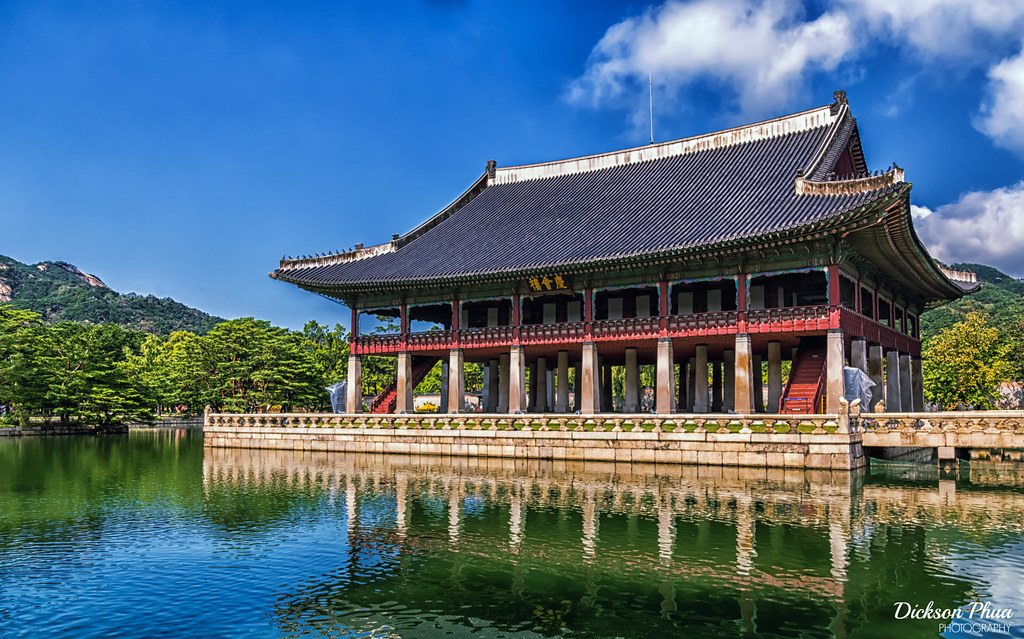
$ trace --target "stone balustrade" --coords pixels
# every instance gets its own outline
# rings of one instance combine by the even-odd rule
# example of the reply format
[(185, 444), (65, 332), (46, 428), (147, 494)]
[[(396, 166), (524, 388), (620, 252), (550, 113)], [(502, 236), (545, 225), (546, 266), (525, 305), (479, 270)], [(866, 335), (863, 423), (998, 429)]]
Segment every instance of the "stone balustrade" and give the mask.
[(404, 414), (210, 414), (206, 416), (204, 443), (209, 447), (259, 448), (366, 453), (386, 453), (547, 460), (566, 460), (847, 470), (865, 465), (859, 433), (850, 433), (848, 415), (686, 415), (612, 414), (606, 415)]
[(1024, 448), (1024, 411), (980, 411), (913, 413), (863, 413), (853, 417), (856, 429), (863, 433), (864, 445), (873, 447), (956, 448)]

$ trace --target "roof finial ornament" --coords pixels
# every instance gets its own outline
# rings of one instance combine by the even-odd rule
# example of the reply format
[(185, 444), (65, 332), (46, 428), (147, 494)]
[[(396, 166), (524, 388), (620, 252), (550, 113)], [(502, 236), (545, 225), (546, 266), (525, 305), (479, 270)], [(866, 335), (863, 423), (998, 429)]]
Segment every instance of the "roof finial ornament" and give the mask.
[(841, 89), (833, 92), (834, 101), (838, 105), (844, 104), (848, 103), (846, 91)]
[(487, 177), (493, 179), (496, 175), (497, 162), (492, 159), (487, 161), (486, 166), (486, 171)]

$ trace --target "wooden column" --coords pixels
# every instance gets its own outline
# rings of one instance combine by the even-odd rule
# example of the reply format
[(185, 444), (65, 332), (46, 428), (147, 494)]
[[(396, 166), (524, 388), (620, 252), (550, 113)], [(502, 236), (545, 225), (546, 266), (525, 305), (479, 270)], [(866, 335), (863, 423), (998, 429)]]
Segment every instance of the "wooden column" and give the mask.
[(456, 299), (452, 301), (451, 343), (455, 347), (459, 347), (459, 334), (461, 327), (461, 305), (460, 300)]
[(588, 339), (589, 339), (592, 334), (592, 324), (594, 316), (594, 310), (593, 306), (594, 302), (594, 293), (593, 288), (588, 287), (583, 290), (584, 296), (584, 306), (583, 310), (584, 318), (584, 332)]
[(401, 347), (404, 351), (407, 345), (407, 341), (409, 330), (409, 326), (408, 305), (403, 302), (400, 307), (400, 337)]
[(666, 338), (668, 334), (668, 321), (670, 306), (670, 290), (669, 283), (663, 280), (659, 282), (659, 335)]
[(737, 296), (737, 329), (739, 333), (747, 333), (747, 328), (748, 292), (749, 274), (745, 273), (741, 273), (736, 276)]

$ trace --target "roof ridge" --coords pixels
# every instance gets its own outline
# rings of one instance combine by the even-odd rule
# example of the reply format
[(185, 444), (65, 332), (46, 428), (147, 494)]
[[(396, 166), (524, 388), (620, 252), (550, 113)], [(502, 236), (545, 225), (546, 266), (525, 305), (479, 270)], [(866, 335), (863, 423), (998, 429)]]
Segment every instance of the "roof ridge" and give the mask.
[(848, 112), (844, 92), (836, 92), (837, 102), (788, 115), (726, 129), (649, 145), (553, 161), (497, 168), (489, 179), (489, 185), (506, 184), (593, 171), (652, 160), (717, 149), (786, 135), (824, 126), (831, 126)]

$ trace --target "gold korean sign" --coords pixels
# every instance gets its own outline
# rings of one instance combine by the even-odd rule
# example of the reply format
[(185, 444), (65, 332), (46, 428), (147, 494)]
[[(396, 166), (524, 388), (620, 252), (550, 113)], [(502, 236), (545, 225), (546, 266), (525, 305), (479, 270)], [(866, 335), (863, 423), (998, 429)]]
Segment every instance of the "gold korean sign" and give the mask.
[(527, 285), (531, 293), (538, 293), (562, 291), (566, 291), (570, 290), (570, 285), (568, 279), (561, 275), (541, 275), (528, 278)]

